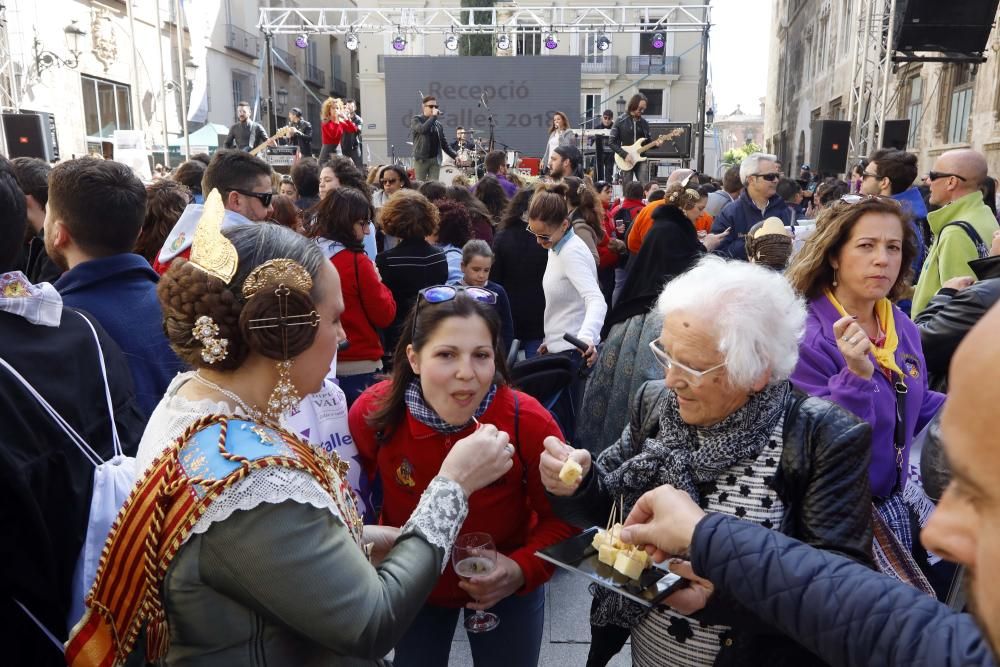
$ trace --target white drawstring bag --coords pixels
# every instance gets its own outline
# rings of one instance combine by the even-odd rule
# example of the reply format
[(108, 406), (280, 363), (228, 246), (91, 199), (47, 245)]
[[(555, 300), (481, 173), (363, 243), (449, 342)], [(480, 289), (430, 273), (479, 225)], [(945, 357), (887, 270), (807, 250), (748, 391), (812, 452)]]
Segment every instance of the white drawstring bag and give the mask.
[[(113, 458), (104, 462), (97, 453), (41, 395), (30, 383), (1, 357), (0, 362), (27, 390), (95, 468), (94, 479), (86, 536), (77, 561), (72, 582), (70, 610), (67, 619), (67, 631), (83, 616), (85, 609), (85, 599), (94, 581), (103, 548), (117, 514), (133, 488), (137, 475), (135, 458), (124, 455), (117, 430), (103, 352), (97, 333), (89, 319), (77, 312), (90, 328), (95, 340), (102, 374), (113, 442)], [(18, 603), (51, 640), (54, 635), (38, 621), (19, 601)]]

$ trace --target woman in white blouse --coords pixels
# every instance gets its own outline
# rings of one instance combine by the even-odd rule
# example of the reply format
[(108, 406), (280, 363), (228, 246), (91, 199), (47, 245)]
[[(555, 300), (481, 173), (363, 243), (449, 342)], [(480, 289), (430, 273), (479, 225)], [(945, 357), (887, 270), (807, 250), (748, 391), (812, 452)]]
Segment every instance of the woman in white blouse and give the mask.
[(547, 167), (549, 158), (554, 150), (561, 145), (569, 145), (573, 146), (577, 145), (577, 138), (573, 131), (570, 127), (568, 118), (565, 113), (556, 111), (553, 115), (552, 122), (550, 126), (546, 148), (542, 156), (541, 165)]

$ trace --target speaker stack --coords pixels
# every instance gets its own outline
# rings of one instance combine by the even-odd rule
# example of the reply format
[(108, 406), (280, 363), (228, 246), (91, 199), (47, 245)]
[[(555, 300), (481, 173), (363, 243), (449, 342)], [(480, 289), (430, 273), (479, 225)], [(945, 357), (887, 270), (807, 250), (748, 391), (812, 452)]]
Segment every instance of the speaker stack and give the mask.
[(961, 0), (957, 2), (945, 2), (941, 0), (897, 0), (897, 20), (894, 33), (893, 45), (896, 52), (937, 52), (953, 56), (955, 61), (974, 59), (981, 60), (989, 38), (1000, 0)]
[(49, 162), (59, 157), (55, 134), (54, 121), (49, 113), (3, 113), (4, 133), (8, 150), (7, 154), (8, 158), (23, 157), (29, 157), (38, 158)]
[(847, 169), (848, 150), (851, 128), (851, 121), (829, 120), (814, 120), (811, 126), (811, 143), (810, 164), (815, 172), (830, 175), (844, 173)]

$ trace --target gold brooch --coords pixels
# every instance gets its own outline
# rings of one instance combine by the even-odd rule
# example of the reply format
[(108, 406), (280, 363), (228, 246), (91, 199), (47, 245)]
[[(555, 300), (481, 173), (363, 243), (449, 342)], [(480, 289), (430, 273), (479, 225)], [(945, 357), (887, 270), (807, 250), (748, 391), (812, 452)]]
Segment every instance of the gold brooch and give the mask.
[(228, 339), (215, 337), (220, 333), (220, 329), (211, 317), (203, 315), (198, 318), (192, 330), (192, 337), (202, 345), (201, 357), (207, 364), (213, 364), (225, 359), (228, 354)]

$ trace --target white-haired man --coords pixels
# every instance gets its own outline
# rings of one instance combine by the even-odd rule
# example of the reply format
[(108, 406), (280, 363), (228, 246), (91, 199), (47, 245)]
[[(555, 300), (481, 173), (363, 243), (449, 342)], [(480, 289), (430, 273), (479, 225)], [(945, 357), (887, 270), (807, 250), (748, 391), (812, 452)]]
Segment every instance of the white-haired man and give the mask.
[(792, 225), (791, 212), (783, 200), (776, 193), (777, 185), (782, 176), (777, 156), (763, 153), (754, 153), (743, 160), (740, 166), (740, 179), (744, 189), (740, 197), (731, 204), (726, 206), (715, 219), (711, 231), (713, 233), (721, 233), (729, 229), (729, 234), (715, 252), (720, 255), (736, 259), (746, 260), (745, 236), (754, 225), (770, 217), (778, 217), (787, 227)]

